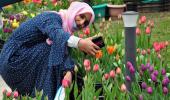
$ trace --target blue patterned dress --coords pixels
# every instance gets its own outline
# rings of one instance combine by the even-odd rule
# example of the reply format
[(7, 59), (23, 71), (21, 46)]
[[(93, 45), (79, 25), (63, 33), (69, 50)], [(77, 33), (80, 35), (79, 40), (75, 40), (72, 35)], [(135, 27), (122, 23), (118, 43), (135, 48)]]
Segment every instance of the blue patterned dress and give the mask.
[[(67, 70), (73, 70), (74, 64), (73, 60), (69, 58), (67, 43), (68, 38), (69, 40), (70, 34), (64, 31), (62, 27), (62, 21), (61, 17), (57, 14), (52, 12), (42, 12), (44, 13), (40, 14), (33, 18), (27, 21), (22, 23), (19, 28), (17, 28), (6, 42), (1, 52), (0, 57), (0, 72), (3, 78), (8, 85), (14, 90), (18, 90), (20, 94), (26, 95), (24, 94), (34, 95), (35, 91), (35, 87), (38, 91), (43, 89), (44, 95), (48, 95), (49, 100), (53, 100), (57, 90), (61, 84), (61, 80), (63, 75), (63, 72)], [(48, 45), (46, 42), (47, 37), (48, 38), (49, 38), (53, 41), (53, 45)]]

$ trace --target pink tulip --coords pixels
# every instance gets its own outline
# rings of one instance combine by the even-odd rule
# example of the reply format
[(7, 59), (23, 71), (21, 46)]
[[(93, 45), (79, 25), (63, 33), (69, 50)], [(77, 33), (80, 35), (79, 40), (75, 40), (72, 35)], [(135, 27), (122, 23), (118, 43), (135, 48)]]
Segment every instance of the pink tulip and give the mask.
[(146, 21), (146, 16), (141, 16), (140, 21), (141, 19), (141, 23), (145, 23)]
[(109, 78), (109, 74), (108, 73), (104, 74), (105, 81), (106, 80), (110, 79)]
[(126, 80), (128, 81), (132, 81), (131, 80), (130, 76), (126, 76)]
[(84, 67), (89, 67), (90, 65), (90, 60), (89, 59), (85, 59), (83, 65), (84, 63)]
[(70, 83), (71, 84), (69, 80), (65, 79), (63, 79), (62, 82), (62, 86), (65, 88), (69, 87)]
[(149, 49), (147, 49), (147, 53), (150, 54), (151, 50)]
[(2, 90), (3, 95), (4, 94), (8, 91), (4, 88)]
[(129, 69), (130, 73), (133, 74), (135, 73), (135, 70), (132, 65)]
[(95, 64), (93, 68), (93, 71), (96, 72), (99, 70), (99, 65), (97, 64)]
[(137, 27), (136, 30), (136, 35), (140, 35), (141, 31), (140, 33), (140, 28)]
[(15, 97), (13, 98), (17, 98), (19, 95), (18, 91), (14, 91), (13, 96)]
[(147, 27), (145, 31), (147, 33), (145, 34), (150, 34), (151, 32), (151, 31), (150, 27)]
[(142, 50), (141, 54), (142, 52), (142, 55), (144, 55), (146, 54), (146, 50)]
[(123, 92), (125, 92), (127, 89), (125, 84), (122, 84), (120, 90)]
[(116, 70), (116, 74), (121, 74), (121, 70), (120, 67), (117, 67)]
[(166, 75), (166, 71), (164, 67), (161, 71), (161, 73), (162, 75)]
[(114, 78), (115, 76), (115, 71), (113, 70), (111, 70), (109, 74), (111, 78)]
[(133, 66), (131, 62), (129, 61), (127, 61), (127, 66), (128, 70), (131, 66)]
[(167, 87), (163, 87), (163, 93), (166, 95), (168, 92), (168, 88)]
[(7, 91), (6, 94), (7, 97), (10, 97), (12, 93), (12, 91)]
[(153, 90), (152, 92), (152, 87), (148, 87), (147, 90), (148, 93), (151, 94), (152, 94)]

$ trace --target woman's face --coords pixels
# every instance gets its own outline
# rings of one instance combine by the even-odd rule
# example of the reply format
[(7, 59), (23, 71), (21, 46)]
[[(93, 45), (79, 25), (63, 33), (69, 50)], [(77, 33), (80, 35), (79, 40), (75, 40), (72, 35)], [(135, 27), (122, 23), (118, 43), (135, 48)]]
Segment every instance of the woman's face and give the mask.
[(76, 16), (75, 19), (76, 24), (78, 29), (81, 29), (89, 25), (90, 20), (91, 18), (91, 14), (87, 13), (83, 14), (81, 14)]

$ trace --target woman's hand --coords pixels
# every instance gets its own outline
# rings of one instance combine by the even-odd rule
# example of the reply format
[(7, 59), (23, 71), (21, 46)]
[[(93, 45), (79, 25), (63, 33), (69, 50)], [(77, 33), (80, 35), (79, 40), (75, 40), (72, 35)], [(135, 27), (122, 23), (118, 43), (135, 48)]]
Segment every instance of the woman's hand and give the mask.
[(84, 39), (81, 39), (79, 40), (78, 47), (81, 51), (83, 51), (88, 54), (91, 55), (96, 56), (94, 55), (98, 52), (96, 51), (100, 49), (100, 48), (92, 42), (92, 37)]

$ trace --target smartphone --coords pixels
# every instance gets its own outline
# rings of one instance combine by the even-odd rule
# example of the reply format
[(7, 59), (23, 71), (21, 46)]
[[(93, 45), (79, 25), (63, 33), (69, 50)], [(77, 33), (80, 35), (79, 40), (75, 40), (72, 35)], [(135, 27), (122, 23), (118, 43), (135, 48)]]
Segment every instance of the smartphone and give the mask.
[(93, 37), (92, 42), (101, 48), (105, 46), (105, 44), (103, 40), (102, 36), (99, 36), (94, 38)]

